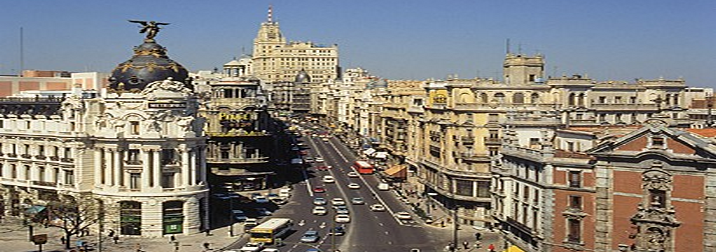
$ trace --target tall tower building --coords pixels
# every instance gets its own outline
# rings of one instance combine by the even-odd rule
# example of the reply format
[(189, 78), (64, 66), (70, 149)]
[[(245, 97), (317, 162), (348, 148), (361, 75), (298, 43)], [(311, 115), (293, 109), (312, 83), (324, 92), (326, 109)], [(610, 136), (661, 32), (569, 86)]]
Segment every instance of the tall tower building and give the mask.
[(507, 53), (503, 66), (504, 82), (509, 86), (531, 84), (539, 82), (544, 79), (544, 59), (542, 55), (528, 56), (521, 54), (517, 54)]
[(259, 78), (265, 82), (272, 83), (278, 82), (293, 81), (296, 75), (303, 69), (310, 76), (314, 82), (320, 83), (338, 77), (339, 68), (338, 65), (338, 48), (336, 44), (328, 46), (315, 44), (311, 42), (291, 42), (287, 43), (279, 28), (279, 23), (273, 20), (273, 15), (272, 8), (269, 6), (267, 20), (263, 22), (254, 41), (253, 48), (253, 63), (254, 74)]

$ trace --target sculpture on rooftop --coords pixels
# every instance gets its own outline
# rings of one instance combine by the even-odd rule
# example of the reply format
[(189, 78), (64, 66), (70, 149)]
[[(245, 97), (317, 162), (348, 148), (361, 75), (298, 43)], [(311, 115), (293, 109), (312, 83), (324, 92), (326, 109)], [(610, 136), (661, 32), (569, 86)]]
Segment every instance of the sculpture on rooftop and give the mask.
[(157, 34), (161, 28), (160, 25), (168, 25), (171, 23), (161, 23), (154, 21), (129, 20), (128, 19), (129, 22), (141, 24), (142, 26), (140, 32), (141, 33), (146, 33), (146, 37), (145, 41), (154, 41), (154, 38)]

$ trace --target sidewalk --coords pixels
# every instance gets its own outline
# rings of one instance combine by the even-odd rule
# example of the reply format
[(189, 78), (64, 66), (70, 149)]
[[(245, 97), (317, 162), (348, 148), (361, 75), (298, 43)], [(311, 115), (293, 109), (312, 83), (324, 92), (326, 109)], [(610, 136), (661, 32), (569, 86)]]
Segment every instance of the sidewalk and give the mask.
[[(139, 250), (147, 252), (159, 252), (170, 251), (193, 252), (216, 251), (228, 246), (243, 236), (243, 227), (239, 224), (235, 224), (234, 229), (234, 237), (229, 237), (229, 227), (224, 227), (212, 230), (211, 235), (207, 236), (205, 233), (201, 233), (189, 235), (176, 235), (176, 242), (171, 242), (170, 237), (156, 238), (126, 237), (120, 237), (116, 245), (106, 233), (102, 238), (101, 252), (134, 252)], [(16, 218), (4, 218), (0, 226), (0, 251), (12, 251), (23, 252), (38, 251), (38, 246), (29, 241), (29, 231), (28, 227), (23, 226), (21, 220)], [(58, 252), (71, 251), (64, 248), (60, 238), (63, 234), (61, 229), (53, 227), (45, 228), (38, 224), (33, 230), (35, 235), (42, 234), (48, 234), (48, 242), (42, 246), (42, 252)], [(76, 243), (78, 239), (89, 243), (92, 251), (99, 251), (98, 243), (99, 239), (96, 234), (91, 233), (89, 236), (79, 237), (73, 236), (70, 242), (72, 249), (76, 249)], [(208, 241), (210, 250), (205, 250), (202, 245)]]

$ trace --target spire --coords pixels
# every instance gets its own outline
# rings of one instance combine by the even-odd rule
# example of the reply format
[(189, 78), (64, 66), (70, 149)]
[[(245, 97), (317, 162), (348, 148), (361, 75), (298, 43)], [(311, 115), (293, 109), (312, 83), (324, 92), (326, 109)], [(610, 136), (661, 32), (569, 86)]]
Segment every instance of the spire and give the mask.
[(273, 23), (272, 14), (272, 5), (269, 5), (267, 18), (267, 22), (269, 23)]

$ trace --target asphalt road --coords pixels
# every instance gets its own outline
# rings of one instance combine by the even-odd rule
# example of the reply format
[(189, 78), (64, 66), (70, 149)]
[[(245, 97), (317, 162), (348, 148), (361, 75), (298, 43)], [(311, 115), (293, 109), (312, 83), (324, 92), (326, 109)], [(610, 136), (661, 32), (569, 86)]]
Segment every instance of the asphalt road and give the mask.
[[(423, 223), (412, 221), (401, 221), (394, 217), (394, 213), (402, 211), (411, 212), (397, 199), (392, 191), (378, 191), (377, 186), (379, 179), (374, 175), (362, 175), (357, 178), (350, 178), (346, 174), (352, 170), (351, 165), (356, 159), (353, 153), (337, 139), (333, 137), (326, 140), (316, 137), (305, 136), (299, 140), (307, 144), (308, 156), (321, 156), (326, 161), (319, 163), (313, 163), (302, 172), (303, 180), (293, 186), (292, 197), (289, 203), (281, 207), (272, 217), (290, 217), (294, 222), (293, 232), (283, 240), (285, 244), (279, 248), (284, 252), (302, 252), (312, 248), (318, 248), (322, 251), (374, 252), (379, 251), (409, 251), (414, 248), (424, 251), (439, 251), (444, 245), (443, 236), (433, 234), (434, 230), (425, 228)], [(346, 201), (351, 219), (350, 223), (334, 223), (335, 211), (330, 201), (333, 198), (341, 198)], [(312, 210), (314, 206), (313, 201), (314, 197), (322, 197), (328, 200), (328, 214), (323, 216), (313, 215)], [(321, 238), (315, 243), (301, 243), (300, 238), (306, 230), (317, 230)], [(347, 232), (342, 236), (329, 236), (329, 232), (333, 226), (344, 226)], [(383, 204), (387, 209), (383, 212), (374, 212), (369, 209), (370, 204)], [(362, 197), (366, 203), (362, 205), (351, 204), (351, 198)], [(335, 178), (335, 183), (323, 183), (322, 177), (329, 174)], [(326, 192), (314, 193), (312, 189), (317, 186), (325, 187)], [(351, 189), (346, 186), (352, 182), (360, 184), (360, 189)], [(323, 165), (332, 167), (326, 170), (320, 170), (316, 168)]]

